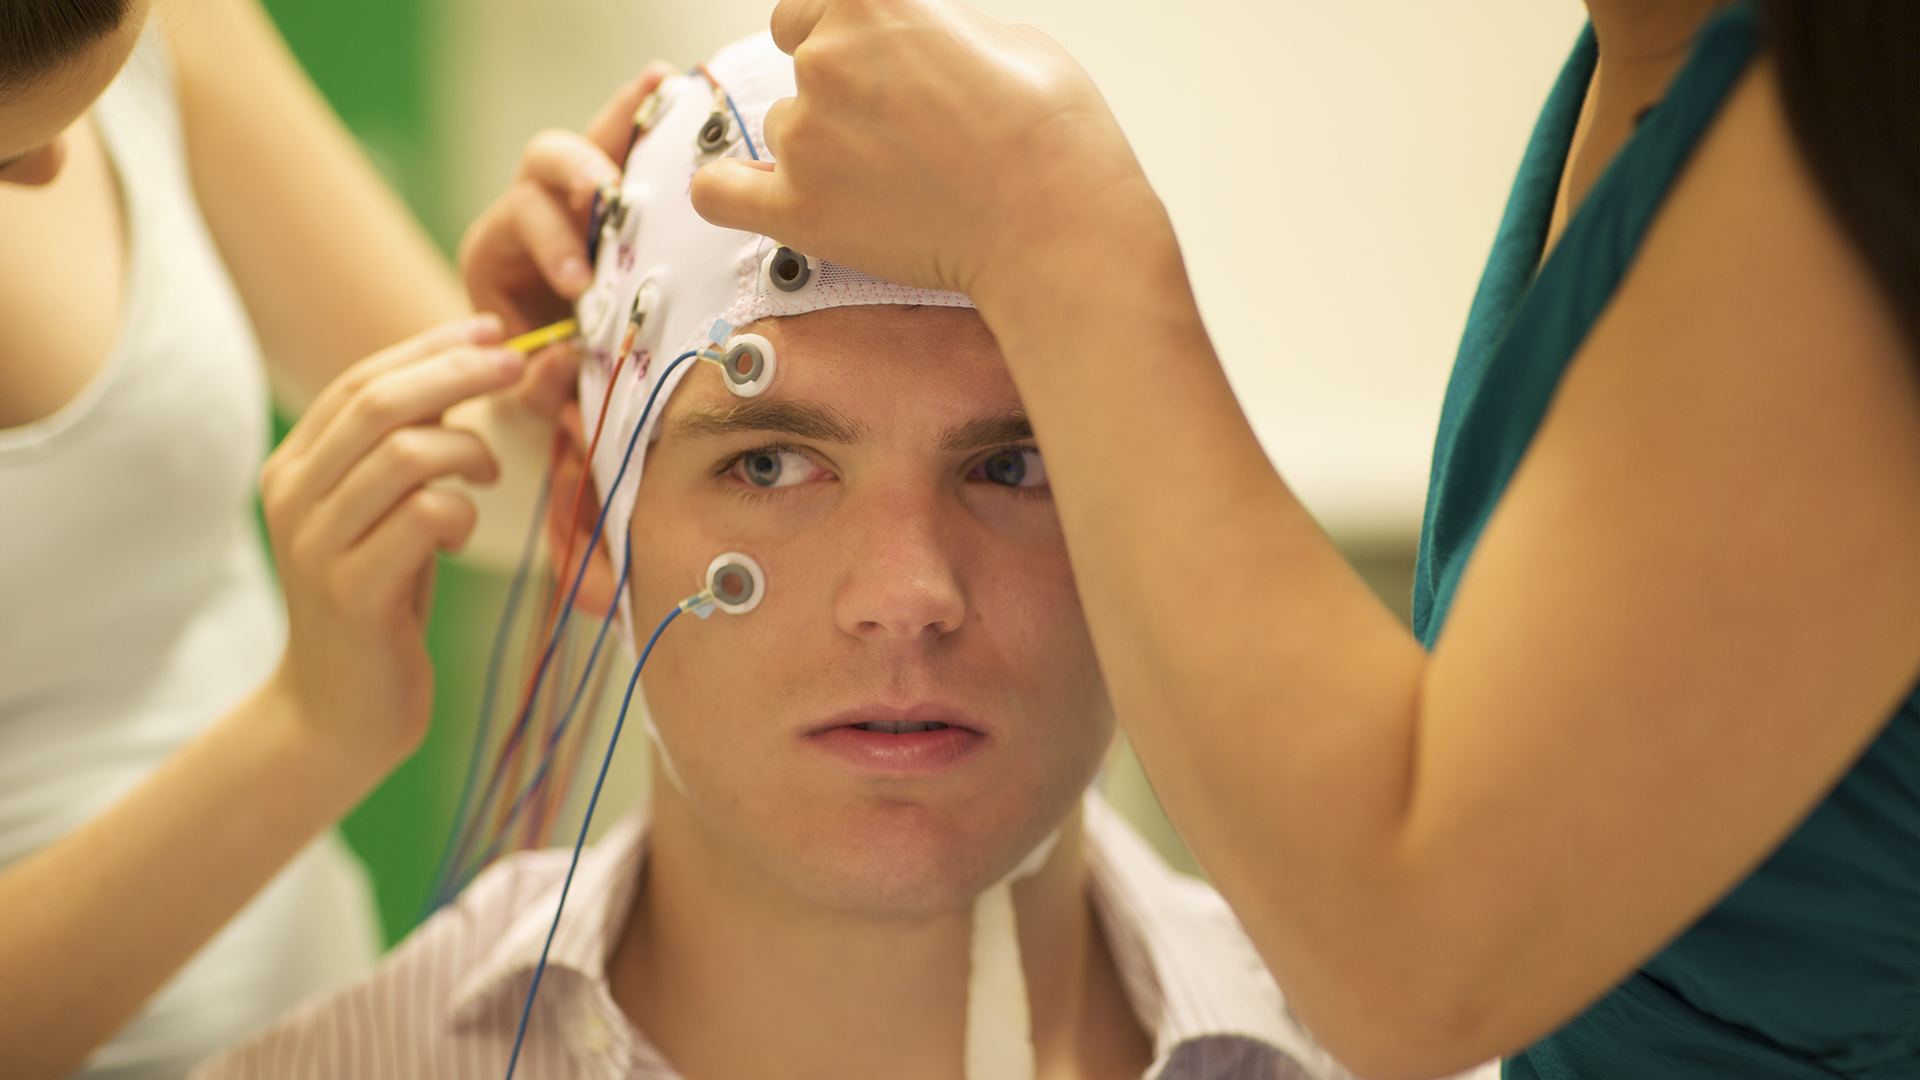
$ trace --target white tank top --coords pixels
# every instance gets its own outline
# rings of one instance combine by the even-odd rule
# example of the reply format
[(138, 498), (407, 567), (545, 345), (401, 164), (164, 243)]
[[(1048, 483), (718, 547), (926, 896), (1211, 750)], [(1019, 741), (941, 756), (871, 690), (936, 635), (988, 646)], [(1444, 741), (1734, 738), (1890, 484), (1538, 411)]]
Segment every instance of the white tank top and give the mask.
[[(267, 446), (269, 405), (262, 364), (247, 315), (199, 213), (188, 174), (170, 67), (163, 46), (149, 33), (92, 113), (124, 194), (128, 276), (115, 344), (106, 362), (75, 400), (37, 423), (0, 431), (0, 866), (70, 831), (114, 803), (177, 749), (268, 677), (283, 647), (285, 623), (252, 516), (256, 476)], [(148, 1079), (182, 1077), (190, 1066), (313, 992), (367, 970), (377, 952), (377, 933), (365, 871), (334, 833), (326, 834), (299, 856), (107, 1045), (95, 1052), (79, 1076)], [(128, 896), (125, 917), (140, 919), (140, 898)]]

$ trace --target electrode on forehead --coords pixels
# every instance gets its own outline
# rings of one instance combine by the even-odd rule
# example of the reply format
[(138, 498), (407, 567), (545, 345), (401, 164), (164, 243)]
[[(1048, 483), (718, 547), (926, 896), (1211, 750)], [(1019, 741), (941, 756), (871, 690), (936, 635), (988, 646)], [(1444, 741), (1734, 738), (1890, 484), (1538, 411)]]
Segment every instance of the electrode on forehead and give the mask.
[(817, 263), (813, 258), (783, 246), (777, 248), (764, 259), (762, 265), (762, 279), (769, 288), (785, 293), (796, 293), (805, 290), (814, 279)]
[(737, 334), (727, 341), (724, 352), (712, 360), (720, 365), (728, 389), (737, 396), (752, 397), (760, 395), (771, 385), (776, 373), (776, 354), (771, 342), (760, 334)]

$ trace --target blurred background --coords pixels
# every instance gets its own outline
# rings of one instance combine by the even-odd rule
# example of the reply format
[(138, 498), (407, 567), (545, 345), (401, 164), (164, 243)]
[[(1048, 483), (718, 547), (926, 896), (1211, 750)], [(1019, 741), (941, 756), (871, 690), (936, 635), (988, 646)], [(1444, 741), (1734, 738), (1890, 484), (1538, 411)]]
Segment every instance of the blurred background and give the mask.
[[(1469, 301), (1533, 119), (1585, 17), (1578, 0), (1187, 0), (979, 0), (977, 6), (1003, 21), (1031, 23), (1060, 41), (1099, 82), (1171, 213), (1214, 341), (1266, 450), (1317, 518), (1385, 600), (1405, 617), (1430, 451), (1442, 392)], [(655, 57), (691, 67), (731, 40), (765, 29), (773, 0), (264, 0), (294, 51), (366, 149), (449, 253), (468, 220), (504, 187), (526, 139), (545, 126), (579, 127), (614, 90)], [(507, 589), (505, 570), (451, 560), (444, 566), (429, 638), (440, 674), (434, 729), (423, 749), (351, 816), (345, 833), (373, 871), (390, 942), (414, 926), (450, 825), (475, 721), (488, 646)], [(1109, 796), (1177, 866), (1195, 869), (1124, 746), (1102, 778)], [(645, 741), (628, 739), (596, 822), (607, 823), (644, 791)], [(1142, 432), (1142, 454), (1168, 433)]]

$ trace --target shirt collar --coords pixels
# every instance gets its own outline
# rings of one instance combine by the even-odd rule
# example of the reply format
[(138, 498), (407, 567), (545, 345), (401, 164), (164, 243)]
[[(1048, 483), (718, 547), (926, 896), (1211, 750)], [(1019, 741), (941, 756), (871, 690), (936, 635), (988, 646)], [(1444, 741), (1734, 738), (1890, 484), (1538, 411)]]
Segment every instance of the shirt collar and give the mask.
[[(1223, 899), (1207, 884), (1172, 870), (1096, 791), (1089, 790), (1084, 801), (1085, 850), (1094, 901), (1123, 986), (1138, 1017), (1153, 1033), (1156, 1060), (1147, 1077), (1169, 1075), (1169, 1064), (1184, 1046), (1209, 1040), (1227, 1040), (1266, 1048), (1319, 1080), (1347, 1080), (1351, 1075), (1314, 1041), (1293, 1015), (1275, 982)], [(1299, 1075), (1285, 1066), (1270, 1075)]]
[[(1096, 791), (1089, 790), (1084, 801), (1085, 850), (1093, 899), (1130, 1004), (1153, 1035), (1156, 1061), (1146, 1076), (1161, 1077), (1183, 1046), (1213, 1039), (1250, 1041), (1298, 1064), (1315, 1080), (1347, 1080), (1351, 1075), (1314, 1042), (1291, 1013), (1273, 979), (1222, 898), (1210, 886), (1172, 870)], [(644, 801), (583, 854), (567, 894), (568, 902), (549, 951), (546, 978), (604, 996), (606, 956), (627, 918), (647, 844), (649, 822)], [(548, 936), (564, 884), (561, 877), (524, 905), (482, 960), (456, 986), (451, 1003), (456, 1027), (493, 1014), (501, 995), (523, 998)], [(554, 850), (534, 856), (566, 860), (568, 853)]]
[[(563, 875), (519, 909), (504, 934), (455, 988), (452, 1001), (454, 1023), (461, 1026), (487, 1015), (500, 994), (524, 997), (547, 940), (564, 888), (567, 903), (548, 952), (546, 978), (562, 972), (576, 974), (584, 987), (604, 987), (607, 950), (625, 925), (645, 850), (649, 823), (644, 800), (582, 854), (569, 887)], [(567, 859), (570, 852), (542, 852), (534, 857)]]

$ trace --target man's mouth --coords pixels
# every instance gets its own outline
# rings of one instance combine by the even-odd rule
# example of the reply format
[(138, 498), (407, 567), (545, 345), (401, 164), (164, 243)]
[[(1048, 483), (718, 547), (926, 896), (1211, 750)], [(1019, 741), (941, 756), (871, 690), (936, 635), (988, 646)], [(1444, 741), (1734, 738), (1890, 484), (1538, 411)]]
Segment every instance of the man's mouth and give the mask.
[(896, 735), (943, 730), (950, 726), (946, 723), (935, 721), (873, 721), (847, 725), (859, 730)]
[(808, 732), (805, 743), (863, 772), (898, 778), (935, 775), (960, 764), (989, 741), (982, 724), (963, 711), (930, 702), (906, 708), (875, 706), (852, 709), (828, 719)]

